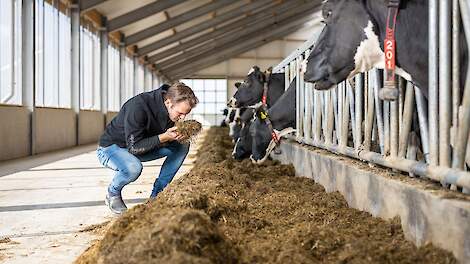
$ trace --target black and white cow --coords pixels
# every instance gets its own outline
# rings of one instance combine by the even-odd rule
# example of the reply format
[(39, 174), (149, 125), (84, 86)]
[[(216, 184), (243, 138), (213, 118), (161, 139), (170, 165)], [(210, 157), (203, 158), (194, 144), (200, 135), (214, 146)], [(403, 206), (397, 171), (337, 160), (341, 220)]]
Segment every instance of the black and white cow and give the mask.
[[(328, 89), (360, 72), (365, 72), (373, 68), (384, 68), (384, 56), (383, 47), (387, 18), (387, 0), (325, 0), (323, 6), (323, 14), (325, 26), (319, 37), (313, 50), (308, 59), (306, 71), (304, 77), (306, 81), (315, 83), (315, 89)], [(409, 0), (402, 1), (397, 18), (395, 34), (396, 42), (396, 73), (406, 79), (411, 81), (421, 89), (425, 97), (428, 98), (428, 0)], [(460, 58), (461, 64), (461, 76), (464, 77), (467, 70), (468, 59), (466, 40), (461, 26), (460, 42), (461, 54)]]
[(241, 115), (240, 119), (241, 129), (239, 133), (239, 136), (235, 144), (232, 154), (233, 158), (237, 160), (241, 160), (247, 158), (251, 155), (252, 151), (252, 139), (250, 133), (250, 127), (254, 114), (255, 109), (249, 108)]
[[(278, 138), (294, 131), (296, 126), (296, 79), (294, 79), (290, 84), (288, 89), (271, 108), (268, 109), (268, 115), (272, 124), (273, 128), (278, 136)], [(269, 128), (261, 113), (261, 109), (257, 109), (256, 117), (250, 127), (250, 133), (252, 137), (252, 153), (251, 160), (256, 163), (261, 163), (265, 161), (275, 146), (275, 142), (272, 138)]]
[(255, 105), (260, 103), (263, 93), (265, 80), (268, 82), (267, 106), (272, 106), (275, 101), (285, 92), (284, 73), (280, 73), (270, 74), (269, 80), (266, 80), (266, 74), (262, 72), (257, 66), (254, 66), (249, 72), (246, 78), (243, 83), (241, 83), (231, 100), (229, 102), (230, 107), (246, 107)]

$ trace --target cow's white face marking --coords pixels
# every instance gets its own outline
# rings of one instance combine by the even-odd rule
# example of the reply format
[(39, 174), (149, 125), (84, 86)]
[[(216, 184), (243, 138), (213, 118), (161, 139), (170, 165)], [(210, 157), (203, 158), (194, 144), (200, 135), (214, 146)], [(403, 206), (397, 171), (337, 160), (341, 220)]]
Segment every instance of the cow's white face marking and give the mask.
[(228, 113), (224, 121), (227, 125), (229, 124), (230, 120), (230, 116), (232, 112), (234, 109), (234, 108), (229, 107), (228, 109)]
[(234, 146), (234, 148), (232, 152), (232, 156), (235, 156), (236, 153), (236, 149), (238, 144), (240, 140), (240, 138), (238, 138)]
[(235, 132), (235, 130), (236, 122), (233, 122), (229, 123), (229, 136), (232, 137), (234, 136)]
[(251, 75), (250, 74), (255, 71), (255, 69), (253, 68), (251, 68), (248, 73), (247, 75)]
[[(355, 65), (355, 69), (349, 74), (348, 79), (361, 72), (366, 72), (373, 68), (377, 68), (384, 69), (385, 63), (384, 57), (384, 53), (380, 47), (380, 43), (378, 37), (373, 30), (373, 25), (371, 21), (368, 21), (368, 25), (364, 30), (366, 37), (360, 44), (357, 49), (356, 53), (354, 56)], [(402, 69), (396, 66), (396, 74), (397, 74), (409, 81), (412, 81), (411, 75)]]

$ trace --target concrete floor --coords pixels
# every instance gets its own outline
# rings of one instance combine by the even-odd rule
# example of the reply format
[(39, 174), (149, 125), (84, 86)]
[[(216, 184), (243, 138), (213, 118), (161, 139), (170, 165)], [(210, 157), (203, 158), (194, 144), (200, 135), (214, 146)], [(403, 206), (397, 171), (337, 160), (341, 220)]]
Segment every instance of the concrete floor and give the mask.
[[(84, 228), (94, 224), (99, 224), (117, 218), (104, 204), (106, 189), (112, 177), (113, 171), (103, 167), (99, 164), (95, 154), (96, 145), (88, 145), (57, 152), (6, 162), (0, 163), (0, 239), (7, 237), (12, 241), (7, 243), (0, 243), (0, 263), (70, 263), (88, 247), (99, 235), (92, 232), (78, 232)], [(123, 191), (123, 196), (129, 208), (146, 201), (151, 191), (153, 182), (159, 172), (163, 159), (144, 163), (144, 168), (142, 174), (137, 181), (126, 187)], [(191, 169), (195, 155), (197, 144), (192, 144), (189, 154), (177, 175), (180, 176)], [(199, 136), (198, 143), (202, 140), (203, 136)]]

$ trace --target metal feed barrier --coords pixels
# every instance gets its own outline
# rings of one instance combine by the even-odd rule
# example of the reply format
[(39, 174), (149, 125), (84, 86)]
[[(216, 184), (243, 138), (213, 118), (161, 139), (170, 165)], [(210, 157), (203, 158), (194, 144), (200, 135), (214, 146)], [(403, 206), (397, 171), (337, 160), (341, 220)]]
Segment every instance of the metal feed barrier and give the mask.
[(398, 79), (399, 98), (395, 101), (382, 101), (377, 94), (383, 85), (382, 70), (374, 69), (366, 73), (358, 74), (351, 80), (340, 83), (334, 88), (327, 91), (314, 90), (313, 84), (304, 82), (302, 62), (309, 54), (318, 36), (314, 36), (291, 54), (274, 68), (273, 72), (278, 73), (284, 72), (286, 77), (286, 88), (296, 76), (296, 112), (297, 128), (295, 138), (298, 142), (310, 145), (371, 163), (438, 181), (447, 187), (468, 193), (470, 189), (470, 144), (469, 140), (470, 114), (470, 74), (467, 73), (463, 96), (460, 98), (458, 46), (450, 43), (458, 43), (459, 16), (462, 17), (466, 40), (470, 44), (470, 3), (464, 0), (443, 1), (429, 0), (429, 32), (431, 37), (429, 41), (429, 93), (428, 100), (424, 97), (419, 88), (401, 78)]

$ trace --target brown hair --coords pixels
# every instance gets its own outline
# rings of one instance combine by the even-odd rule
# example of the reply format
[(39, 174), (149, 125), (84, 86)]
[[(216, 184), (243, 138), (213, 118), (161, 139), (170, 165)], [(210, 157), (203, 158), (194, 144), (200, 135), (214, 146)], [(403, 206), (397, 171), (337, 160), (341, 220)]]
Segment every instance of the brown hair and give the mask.
[(186, 101), (190, 104), (191, 108), (194, 108), (199, 102), (199, 100), (195, 95), (191, 88), (185, 84), (181, 82), (177, 82), (172, 84), (164, 95), (164, 99), (170, 99), (174, 104), (179, 102)]

